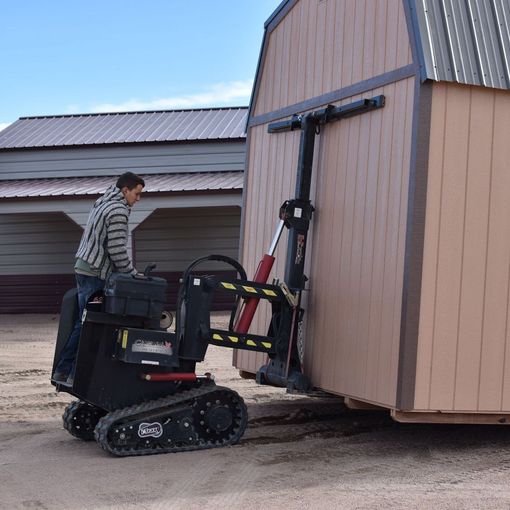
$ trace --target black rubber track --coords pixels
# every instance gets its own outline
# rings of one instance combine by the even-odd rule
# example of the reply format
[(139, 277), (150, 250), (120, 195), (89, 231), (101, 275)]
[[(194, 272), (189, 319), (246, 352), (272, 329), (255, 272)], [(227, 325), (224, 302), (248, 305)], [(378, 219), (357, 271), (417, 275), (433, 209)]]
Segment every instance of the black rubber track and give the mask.
[[(135, 456), (165, 453), (172, 453), (222, 447), (236, 444), (244, 433), (247, 423), (247, 410), (243, 400), (236, 392), (225, 387), (216, 386), (213, 382), (200, 387), (191, 389), (163, 398), (130, 406), (110, 413), (100, 419), (94, 431), (94, 437), (101, 447), (109, 453), (118, 456)], [(193, 429), (200, 437), (193, 443), (174, 446), (151, 445), (149, 448), (145, 448), (142, 439), (136, 447), (130, 446), (119, 446), (112, 443), (111, 432), (115, 426), (121, 426), (140, 419), (151, 420), (151, 413), (160, 414), (165, 408), (170, 411), (177, 406), (181, 407), (188, 405), (192, 408), (198, 408), (204, 402), (220, 398), (223, 403), (227, 398), (230, 408), (234, 408), (232, 425), (227, 434), (211, 434), (202, 421), (199, 413), (193, 411)]]
[(95, 439), (94, 434), (94, 430), (99, 420), (106, 412), (81, 400), (75, 400), (66, 407), (62, 417), (63, 419), (63, 426), (69, 433), (75, 437), (85, 441), (91, 441)]

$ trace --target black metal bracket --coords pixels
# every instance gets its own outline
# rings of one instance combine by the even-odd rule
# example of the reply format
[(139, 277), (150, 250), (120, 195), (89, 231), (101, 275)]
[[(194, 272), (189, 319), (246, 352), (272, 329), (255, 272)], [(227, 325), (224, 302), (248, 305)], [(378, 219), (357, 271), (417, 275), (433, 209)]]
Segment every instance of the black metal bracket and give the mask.
[(303, 118), (308, 117), (315, 123), (321, 125), (334, 121), (340, 120), (383, 107), (385, 104), (385, 95), (380, 95), (369, 99), (364, 99), (345, 105), (337, 106), (329, 105), (324, 108), (302, 115), (294, 115), (288, 120), (275, 122), (268, 125), (268, 133), (274, 133), (297, 130), (302, 128)]
[(308, 222), (311, 220), (314, 209), (310, 202), (304, 201), (297, 199), (292, 199), (284, 202), (280, 209), (280, 219), (284, 221), (285, 226), (288, 228), (306, 228)]
[(291, 119), (289, 120), (276, 122), (269, 124), (268, 129), (268, 133), (275, 133), (296, 130), (301, 128), (302, 119), (302, 115), (293, 115)]
[(280, 218), (289, 230), (288, 247), (284, 281), (292, 291), (303, 291), (306, 280), (303, 274), (307, 235), (312, 214), (314, 209), (310, 201), (310, 192), (315, 140), (319, 127), (328, 123), (351, 117), (381, 108), (385, 105), (385, 95), (379, 95), (368, 99), (362, 99), (349, 104), (339, 106), (329, 105), (324, 108), (301, 115), (295, 115), (288, 120), (269, 124), (268, 133), (277, 133), (299, 129), (301, 131), (296, 182), (296, 189), (294, 198), (285, 202), (280, 209)]

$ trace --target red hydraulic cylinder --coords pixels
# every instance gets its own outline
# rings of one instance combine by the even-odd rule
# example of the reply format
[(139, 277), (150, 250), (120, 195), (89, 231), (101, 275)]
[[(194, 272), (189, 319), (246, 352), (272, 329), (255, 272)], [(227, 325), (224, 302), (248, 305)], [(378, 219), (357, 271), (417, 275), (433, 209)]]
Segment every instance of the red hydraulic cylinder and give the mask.
[[(258, 266), (254, 277), (252, 281), (256, 283), (266, 283), (268, 279), (275, 260), (274, 254), (285, 225), (285, 221), (280, 219), (278, 226), (270, 247), (268, 253), (264, 255)], [(259, 298), (253, 297), (244, 300), (244, 305), (238, 320), (233, 330), (238, 333), (245, 334), (247, 333), (250, 326), (259, 303)]]
[[(255, 297), (245, 299), (244, 308), (234, 329), (238, 333), (244, 334), (247, 333), (250, 326), (259, 303), (259, 299)], [(266, 283), (276, 258), (271, 255), (265, 254), (259, 264), (253, 280), (256, 283)]]

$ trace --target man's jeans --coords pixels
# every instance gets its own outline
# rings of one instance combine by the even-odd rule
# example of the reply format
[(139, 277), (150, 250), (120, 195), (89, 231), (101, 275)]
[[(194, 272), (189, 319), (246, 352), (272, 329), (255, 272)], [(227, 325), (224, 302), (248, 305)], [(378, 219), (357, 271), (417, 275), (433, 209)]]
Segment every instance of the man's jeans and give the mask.
[(88, 300), (95, 292), (103, 290), (105, 281), (97, 277), (80, 274), (75, 274), (77, 284), (78, 294), (78, 304), (79, 310), (77, 319), (73, 329), (60, 355), (60, 359), (55, 371), (56, 373), (69, 374), (74, 374), (75, 368), (75, 363), (79, 342), (81, 330), (81, 325), (82, 315)]

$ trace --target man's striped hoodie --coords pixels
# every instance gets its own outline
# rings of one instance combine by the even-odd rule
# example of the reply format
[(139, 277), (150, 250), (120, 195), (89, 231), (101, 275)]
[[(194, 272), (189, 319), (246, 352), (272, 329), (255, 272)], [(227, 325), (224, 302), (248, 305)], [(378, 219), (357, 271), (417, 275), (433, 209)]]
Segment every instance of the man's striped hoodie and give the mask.
[(128, 220), (131, 209), (120, 189), (112, 184), (106, 191), (95, 203), (89, 215), (86, 227), (77, 252), (76, 257), (86, 261), (94, 271), (98, 272), (100, 278), (104, 279), (113, 271), (125, 273), (136, 274), (137, 272), (132, 263), (127, 249), (128, 233)]

